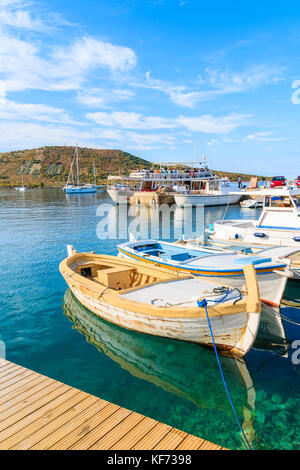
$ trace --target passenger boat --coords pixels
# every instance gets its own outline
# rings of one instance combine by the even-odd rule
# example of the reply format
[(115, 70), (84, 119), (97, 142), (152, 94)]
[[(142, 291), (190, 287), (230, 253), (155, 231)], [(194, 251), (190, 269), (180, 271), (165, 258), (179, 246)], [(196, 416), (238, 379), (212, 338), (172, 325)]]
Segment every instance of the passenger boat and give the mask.
[(230, 184), (228, 181), (221, 179), (217, 180), (209, 180), (205, 181), (201, 189), (197, 190), (187, 190), (174, 194), (175, 203), (179, 207), (184, 207), (187, 205), (195, 206), (199, 205), (208, 206), (215, 206), (222, 205), (235, 204), (239, 202), (244, 193), (240, 192), (240, 194), (231, 192)]
[(143, 203), (149, 199), (149, 206), (157, 204), (157, 199), (156, 194), (161, 195), (160, 200), (165, 192), (167, 199), (167, 203), (174, 203), (174, 195), (188, 188), (191, 190), (199, 190), (205, 186), (205, 182), (211, 180), (220, 181), (207, 166), (206, 157), (203, 156), (202, 161), (197, 164), (195, 162), (191, 163), (182, 163), (178, 162), (172, 163), (160, 163), (159, 169), (147, 169), (132, 171), (129, 176), (117, 175), (109, 175), (108, 178), (107, 192), (114, 202), (118, 204), (124, 203), (137, 204)]
[(272, 306), (279, 307), (289, 274), (287, 266), (290, 262), (286, 260), (278, 259), (267, 256), (244, 254), (233, 252), (223, 252), (202, 246), (193, 248), (179, 244), (153, 240), (148, 240), (129, 241), (118, 245), (118, 249), (121, 256), (139, 261), (143, 261), (149, 265), (162, 267), (169, 269), (173, 272), (183, 272), (200, 276), (205, 276), (215, 279), (219, 279), (241, 289), (245, 281), (243, 274), (243, 266), (253, 264), (257, 274), (261, 298), (262, 301)]
[[(180, 273), (172, 273), (168, 270), (117, 257), (92, 253), (76, 253), (70, 245), (68, 251), (69, 256), (61, 262), (59, 269), (70, 289), (80, 303), (97, 315), (122, 327), (147, 334), (172, 338), (185, 341), (199, 343), (209, 347), (213, 346), (208, 320), (210, 320), (216, 346), (219, 350), (242, 356), (250, 349), (256, 337), (260, 321), (261, 306), (257, 281), (254, 268), (250, 265), (244, 267), (246, 288), (242, 291), (223, 283)], [(200, 302), (205, 298), (208, 302), (207, 311)]]
[(254, 197), (260, 197), (263, 201), (263, 208), (261, 216), (258, 220), (227, 219), (220, 221), (216, 221), (207, 231), (209, 238), (215, 241), (221, 242), (224, 241), (233, 244), (242, 244), (251, 247), (252, 245), (273, 246), (281, 245), (284, 246), (296, 246), (300, 247), (300, 212), (297, 206), (300, 196), (300, 188), (292, 189), (285, 187), (277, 189), (267, 189), (254, 191), (248, 194)]
[[(78, 146), (76, 145), (74, 156), (71, 165), (70, 171), (67, 182), (63, 189), (66, 194), (77, 194), (92, 193), (96, 193), (97, 191), (96, 180), (94, 184), (80, 184), (79, 175), (79, 157)], [(74, 176), (74, 172), (73, 168), (76, 161), (76, 173), (77, 177), (75, 183)], [(94, 168), (94, 179), (95, 177), (95, 165)]]

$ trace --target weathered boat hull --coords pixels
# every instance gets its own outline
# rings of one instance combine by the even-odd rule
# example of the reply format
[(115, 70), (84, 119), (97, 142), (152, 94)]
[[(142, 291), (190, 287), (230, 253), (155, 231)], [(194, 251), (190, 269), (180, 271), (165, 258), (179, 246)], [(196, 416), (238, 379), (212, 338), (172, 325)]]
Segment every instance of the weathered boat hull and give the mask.
[[(142, 315), (98, 301), (88, 295), (82, 293), (81, 289), (69, 286), (74, 296), (78, 299), (80, 303), (97, 315), (104, 319), (124, 328), (152, 335), (167, 337), (180, 340), (197, 343), (213, 348), (213, 344), (208, 324), (207, 319), (203, 317), (193, 318), (172, 318), (154, 317)], [(243, 312), (239, 314), (226, 315), (226, 317), (222, 315), (211, 318), (211, 322), (215, 341), (217, 348), (222, 351), (230, 351), (239, 355), (244, 355), (251, 347), (255, 339), (258, 330), (260, 319), (260, 314)]]
[(127, 190), (107, 189), (107, 191), (110, 197), (116, 204), (129, 203), (129, 199), (134, 195), (134, 191), (129, 189)]
[[(256, 337), (260, 321), (261, 304), (255, 271), (252, 265), (244, 267), (248, 291), (247, 297), (241, 295), (232, 300), (218, 300), (206, 309), (197, 305), (200, 292), (211, 298), (212, 289), (220, 286), (218, 284), (181, 274), (171, 274), (168, 270), (155, 267), (149, 268), (142, 263), (123, 260), (117, 257), (87, 253), (73, 253), (60, 264), (60, 271), (73, 294), (83, 306), (102, 318), (124, 328), (153, 335), (167, 337), (185, 341), (199, 343), (209, 347), (214, 346), (207, 318), (208, 314), (211, 323), (215, 344), (219, 350), (243, 356), (251, 347)], [(157, 299), (157, 294), (164, 298)], [(179, 300), (182, 295), (183, 302)]]
[(175, 202), (178, 207), (183, 207), (187, 205), (198, 206), (196, 205), (213, 206), (232, 204), (236, 204), (240, 199), (243, 195), (232, 195), (228, 194), (218, 195), (207, 195), (209, 196), (201, 195), (176, 194), (174, 196)]

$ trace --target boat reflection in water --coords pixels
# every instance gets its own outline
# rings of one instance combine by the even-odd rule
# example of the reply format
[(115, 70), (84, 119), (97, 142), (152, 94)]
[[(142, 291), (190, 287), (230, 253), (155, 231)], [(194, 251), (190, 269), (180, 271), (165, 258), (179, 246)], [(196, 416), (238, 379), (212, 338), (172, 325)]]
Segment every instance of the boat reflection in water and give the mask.
[[(73, 324), (73, 328), (85, 336), (86, 340), (134, 376), (152, 383), (162, 388), (166, 391), (184, 398), (194, 403), (197, 407), (224, 411), (232, 417), (232, 411), (226, 397), (217, 362), (213, 352), (195, 343), (188, 343), (167, 338), (148, 335), (125, 329), (110, 323), (95, 315), (80, 304), (73, 296), (70, 290), (67, 290), (64, 297), (64, 313)], [(256, 404), (256, 392), (253, 381), (245, 360), (241, 358), (221, 356), (220, 359), (228, 387), (236, 410), (249, 441), (253, 442), (255, 435), (253, 424)], [(280, 348), (280, 354), (286, 354), (283, 337)], [(266, 330), (263, 337), (263, 347), (267, 347)], [(259, 366), (255, 362), (255, 369)]]

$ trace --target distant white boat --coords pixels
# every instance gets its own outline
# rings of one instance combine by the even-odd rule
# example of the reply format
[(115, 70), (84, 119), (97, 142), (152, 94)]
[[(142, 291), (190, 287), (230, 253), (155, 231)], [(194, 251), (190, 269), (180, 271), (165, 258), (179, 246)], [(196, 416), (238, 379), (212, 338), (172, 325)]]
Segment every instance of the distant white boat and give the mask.
[(179, 207), (184, 207), (187, 205), (195, 206), (199, 205), (208, 206), (212, 206), (234, 204), (238, 203), (238, 202), (243, 195), (243, 193), (232, 193), (229, 182), (223, 179), (217, 179), (215, 180), (208, 180), (203, 182), (203, 189), (192, 191), (188, 190), (174, 194), (175, 203)]
[(16, 187), (15, 189), (22, 192), (26, 191), (26, 185), (25, 187), (24, 182), (23, 173), (22, 176), (22, 185), (20, 187)]
[(244, 200), (240, 202), (240, 206), (243, 208), (258, 208), (263, 207), (263, 203), (262, 199), (258, 199), (254, 198), (256, 199), (250, 199)]
[[(96, 184), (80, 184), (79, 177), (79, 158), (78, 147), (76, 144), (76, 147), (73, 159), (71, 163), (71, 166), (67, 182), (63, 189), (66, 194), (76, 194), (93, 193), (97, 193), (97, 188)], [(76, 161), (76, 174), (77, 178), (75, 183), (74, 177), (74, 173), (73, 168)], [(94, 178), (95, 176), (95, 165), (94, 167)]]

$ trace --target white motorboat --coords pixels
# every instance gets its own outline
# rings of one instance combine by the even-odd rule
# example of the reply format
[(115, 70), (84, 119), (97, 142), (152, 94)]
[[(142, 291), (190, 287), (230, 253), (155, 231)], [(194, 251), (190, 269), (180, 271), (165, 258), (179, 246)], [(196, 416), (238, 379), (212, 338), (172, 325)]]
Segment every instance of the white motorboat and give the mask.
[(175, 202), (178, 207), (184, 207), (189, 205), (194, 206), (200, 205), (207, 206), (214, 206), (221, 205), (236, 204), (245, 193), (232, 193), (230, 186), (227, 180), (221, 179), (215, 180), (208, 180), (203, 182), (201, 189), (197, 190), (192, 190), (186, 189), (185, 191), (176, 193), (174, 195)]
[(231, 245), (236, 244), (240, 244), (251, 247), (252, 245), (273, 246), (281, 245), (284, 246), (296, 246), (300, 248), (300, 212), (297, 206), (300, 196), (300, 188), (294, 189), (284, 187), (279, 189), (267, 189), (249, 192), (249, 196), (262, 198), (263, 202), (263, 209), (260, 218), (257, 220), (226, 219), (221, 221), (217, 221), (206, 230), (211, 239), (218, 242), (230, 242)]
[(248, 208), (254, 209), (258, 208), (263, 207), (263, 203), (262, 199), (254, 198), (255, 199), (250, 198), (252, 199), (247, 199), (240, 202), (240, 206), (243, 208), (250, 209)]

